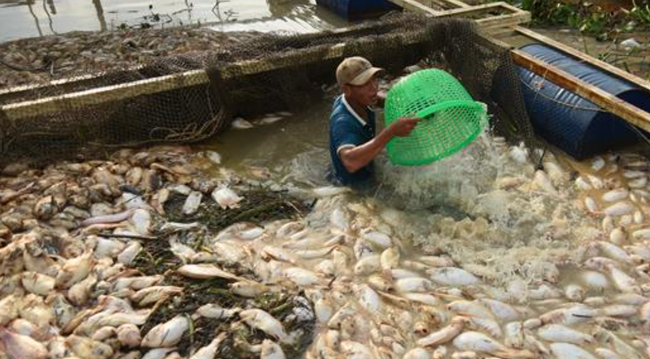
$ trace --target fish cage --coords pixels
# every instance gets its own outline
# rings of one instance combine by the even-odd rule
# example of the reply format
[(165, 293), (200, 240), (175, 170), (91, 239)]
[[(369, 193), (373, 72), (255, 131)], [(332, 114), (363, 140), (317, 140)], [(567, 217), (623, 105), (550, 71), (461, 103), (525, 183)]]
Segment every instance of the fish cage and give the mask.
[[(307, 101), (309, 94), (320, 91), (323, 84), (333, 84), (335, 68), (347, 56), (363, 56), (390, 73), (397, 74), (406, 66), (422, 61), (447, 69), (456, 77), (476, 100), (486, 103), (492, 116), (491, 127), (503, 134), (527, 141), (534, 141), (533, 131), (527, 116), (516, 68), (507, 50), (488, 40), (473, 21), (451, 18), (433, 18), (411, 14), (397, 14), (383, 19), (340, 30), (298, 35), (265, 34), (253, 41), (233, 44), (210, 51), (161, 58), (146, 64), (140, 64), (131, 69), (7, 90), (0, 93), (0, 149), (4, 162), (23, 156), (34, 158), (77, 155), (89, 152), (100, 153), (108, 149), (157, 143), (189, 143), (203, 140), (225, 129), (234, 117), (256, 115), (272, 111), (295, 110)], [(498, 69), (499, 79), (494, 79)]]

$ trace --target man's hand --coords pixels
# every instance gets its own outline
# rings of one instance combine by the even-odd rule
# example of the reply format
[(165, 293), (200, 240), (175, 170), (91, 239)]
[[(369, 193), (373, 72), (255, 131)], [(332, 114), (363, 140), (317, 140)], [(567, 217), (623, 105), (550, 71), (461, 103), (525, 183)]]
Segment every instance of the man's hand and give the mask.
[(400, 137), (408, 136), (411, 132), (417, 125), (422, 119), (420, 118), (400, 118), (389, 126), (389, 130), (392, 135)]

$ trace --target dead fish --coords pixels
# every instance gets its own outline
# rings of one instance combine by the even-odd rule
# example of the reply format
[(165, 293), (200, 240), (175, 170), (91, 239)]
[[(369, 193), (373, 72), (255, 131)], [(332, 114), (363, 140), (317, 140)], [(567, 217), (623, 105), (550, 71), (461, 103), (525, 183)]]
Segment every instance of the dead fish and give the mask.
[(551, 194), (556, 195), (558, 194), (558, 192), (545, 172), (541, 170), (537, 170), (535, 173), (534, 178), (531, 184), (533, 189)]
[(598, 177), (591, 175), (587, 175), (588, 178), (593, 188), (598, 189), (603, 189), (605, 186), (604, 182)]
[(617, 245), (621, 245), (625, 242), (627, 238), (627, 234), (623, 227), (618, 227), (611, 231), (609, 238), (611, 242)]
[(28, 291), (32, 293), (41, 295), (45, 296), (52, 292), (54, 288), (55, 284), (55, 278), (42, 274), (34, 272), (24, 272), (22, 275), (21, 282), (24, 288)]
[(219, 268), (215, 265), (211, 264), (190, 264), (182, 266), (178, 269), (178, 273), (184, 276), (191, 278), (203, 279), (212, 278), (220, 278), (232, 280), (246, 280), (248, 279), (234, 275)]
[(276, 343), (270, 340), (265, 339), (262, 343), (260, 359), (285, 359), (286, 357), (281, 347)]
[(621, 189), (617, 189), (609, 191), (603, 194), (602, 197), (603, 200), (609, 202), (617, 202), (622, 200), (628, 197), (629, 196), (629, 192), (628, 190), (624, 188), (619, 188)]
[(155, 303), (162, 299), (167, 298), (169, 295), (182, 293), (183, 289), (182, 287), (170, 286), (154, 286), (142, 289), (130, 296), (131, 300), (137, 303), (141, 306), (145, 306), (149, 304)]
[(240, 316), (244, 322), (250, 326), (251, 328), (260, 330), (273, 337), (279, 340), (284, 340), (287, 336), (281, 323), (270, 314), (260, 309), (250, 309), (240, 312)]
[(215, 189), (212, 193), (212, 198), (219, 204), (222, 209), (226, 209), (239, 208), (239, 202), (244, 199), (239, 196), (232, 190), (226, 187), (224, 187)]
[(467, 322), (469, 329), (479, 331), (485, 332), (494, 337), (499, 338), (503, 337), (503, 333), (500, 325), (496, 320), (485, 318), (470, 316)]
[(368, 255), (360, 259), (356, 264), (354, 268), (355, 274), (363, 276), (364, 275), (368, 275), (379, 271), (381, 267), (381, 262), (380, 255), (376, 254), (371, 254), (373, 255)]
[(557, 358), (576, 359), (596, 359), (596, 357), (589, 352), (573, 344), (567, 343), (552, 343), (550, 346), (551, 351)]
[(635, 210), (635, 206), (629, 202), (628, 202), (622, 201), (624, 202), (619, 202), (604, 209), (603, 212), (605, 215), (614, 216), (621, 216), (632, 213)]
[(142, 246), (139, 241), (131, 241), (117, 257), (118, 262), (126, 265), (130, 265), (135, 258), (139, 253), (142, 248)]
[(153, 275), (151, 276), (144, 276), (121, 278), (117, 278), (113, 284), (113, 290), (118, 291), (127, 288), (135, 290), (140, 290), (152, 286), (156, 285), (162, 281), (163, 277), (162, 275)]
[(572, 325), (588, 321), (598, 315), (598, 310), (583, 304), (576, 304), (569, 307), (556, 309), (550, 311), (541, 315), (539, 318), (542, 324), (547, 324), (551, 323), (567, 325)]
[(229, 285), (230, 289), (233, 293), (244, 297), (253, 298), (270, 291), (270, 288), (263, 284), (248, 280), (236, 282)]
[(422, 348), (415, 348), (410, 350), (404, 354), (403, 359), (430, 359), (431, 355), (426, 349)]
[(367, 285), (363, 284), (364, 285), (359, 285), (356, 289), (356, 293), (359, 299), (360, 305), (371, 313), (377, 314), (381, 311), (382, 307), (382, 301), (379, 295), (371, 288)]
[(113, 349), (108, 345), (98, 341), (93, 340), (89, 338), (76, 335), (71, 335), (66, 338), (66, 342), (71, 351), (80, 358), (99, 359), (106, 359), (112, 356), (114, 353)]
[(448, 304), (447, 307), (450, 310), (464, 315), (481, 317), (483, 318), (494, 319), (494, 315), (492, 312), (477, 301), (460, 300), (456, 300)]
[(433, 284), (430, 280), (420, 277), (413, 277), (409, 278), (398, 279), (395, 283), (395, 287), (397, 291), (402, 292), (428, 292), (434, 288)]
[(383, 250), (388, 248), (391, 246), (392, 242), (391, 238), (387, 235), (383, 233), (379, 232), (368, 231), (361, 234), (361, 238), (362, 238), (373, 245), (377, 246)]
[(220, 345), (227, 336), (227, 333), (223, 332), (213, 339), (208, 345), (201, 348), (194, 354), (189, 359), (214, 359)]
[(483, 298), (476, 300), (481, 304), (490, 310), (494, 316), (503, 322), (509, 322), (519, 320), (522, 318), (522, 313), (513, 306), (509, 304), (496, 300), (488, 298)]
[(133, 214), (134, 210), (130, 209), (119, 213), (96, 216), (83, 220), (80, 226), (84, 227), (97, 224), (118, 223), (129, 219)]
[(327, 255), (339, 246), (334, 245), (336, 246), (325, 247), (321, 249), (307, 250), (299, 250), (295, 252), (295, 255), (300, 258), (306, 260), (312, 259), (321, 258)]
[(591, 184), (581, 176), (579, 176), (575, 181), (576, 187), (581, 190), (584, 191), (591, 190), (592, 188)]
[(607, 257), (620, 262), (628, 264), (632, 264), (632, 260), (625, 250), (612, 243), (604, 241), (598, 241), (597, 243), (602, 253)]
[[(141, 310), (137, 312), (128, 311), (109, 313), (103, 312), (107, 315), (102, 316), (97, 320), (96, 327), (104, 327), (108, 326), (113, 327), (118, 327), (126, 324), (139, 325), (143, 325), (146, 321), (152, 310)], [(87, 323), (91, 322), (90, 318)]]
[(462, 317), (456, 317), (452, 319), (450, 324), (435, 332), (421, 339), (417, 340), (417, 345), (425, 347), (428, 346), (437, 346), (448, 342), (452, 340), (462, 332), (465, 326), (467, 319)]
[(596, 157), (595, 157), (591, 164), (591, 169), (596, 172), (601, 170), (605, 166), (606, 162), (605, 161), (602, 157), (598, 156)]
[(611, 331), (608, 330), (601, 326), (596, 326), (594, 329), (593, 334), (597, 341), (602, 343), (603, 342), (607, 343), (612, 349), (624, 357), (630, 359), (642, 359), (643, 357), (637, 350)]
[(568, 284), (564, 289), (565, 296), (570, 300), (575, 302), (579, 302), (583, 300), (585, 295), (585, 290), (580, 286), (576, 284)]
[(222, 259), (228, 262), (232, 262), (234, 263), (246, 260), (250, 256), (245, 246), (242, 246), (242, 244), (236, 241), (231, 241), (224, 240), (216, 242), (212, 245), (212, 250)]
[[(177, 349), (176, 347), (173, 347), (169, 348), (157, 348), (149, 350), (142, 358), (143, 359), (163, 359), (167, 358), (168, 353)], [(173, 353), (168, 355), (173, 355)], [(137, 359), (137, 356), (136, 358), (133, 359)]]
[(541, 339), (552, 342), (559, 342), (570, 343), (583, 346), (589, 344), (594, 343), (595, 339), (590, 335), (562, 325), (556, 324), (549, 324), (538, 328), (537, 333)]
[(466, 350), (484, 353), (489, 353), (501, 358), (523, 359), (528, 358), (536, 358), (537, 355), (526, 350), (516, 350), (509, 348), (488, 336), (479, 332), (468, 331), (460, 334), (453, 340), (454, 346), (461, 350)]
[(595, 200), (592, 198), (588, 196), (584, 199), (585, 207), (589, 213), (597, 213), (599, 209), (597, 204)]
[(152, 220), (151, 215), (149, 211), (144, 209), (135, 209), (133, 214), (129, 220), (132, 230), (141, 235), (145, 236), (149, 235), (152, 224)]
[(124, 324), (119, 326), (116, 331), (118, 340), (121, 345), (130, 348), (134, 348), (140, 345), (142, 339), (140, 331), (136, 325), (132, 324)]
[(263, 260), (268, 261), (273, 259), (282, 262), (290, 263), (291, 264), (296, 265), (297, 262), (293, 255), (285, 251), (280, 248), (270, 246), (266, 246), (260, 251), (260, 256)]
[(40, 342), (35, 340), (28, 336), (14, 333), (4, 328), (0, 327), (0, 340), (4, 347), (4, 352), (12, 359), (44, 359), (48, 357), (48, 349)]
[(231, 127), (235, 129), (249, 129), (254, 127), (254, 125), (248, 121), (240, 117), (236, 117), (231, 123)]
[(640, 229), (633, 232), (632, 235), (635, 239), (650, 239), (650, 228), (643, 228), (645, 229)]
[(312, 189), (311, 191), (316, 197), (321, 198), (331, 197), (345, 193), (351, 192), (350, 187), (338, 186), (326, 186), (324, 187), (320, 187)]
[(605, 359), (625, 359), (615, 352), (609, 349), (605, 348), (596, 348), (594, 351), (600, 358)]
[(74, 304), (80, 306), (84, 304), (89, 300), (91, 289), (97, 282), (97, 274), (92, 273), (83, 280), (71, 286), (67, 293), (67, 297), (73, 305)]
[(141, 346), (144, 347), (154, 348), (161, 347), (170, 347), (180, 342), (182, 336), (189, 327), (189, 320), (184, 316), (179, 315), (167, 322), (155, 326), (146, 334), (142, 341)]
[(630, 181), (627, 183), (628, 187), (632, 188), (633, 189), (640, 189), (646, 187), (648, 178), (644, 176)]
[(196, 314), (203, 317), (213, 319), (217, 319), (219, 320), (224, 319), (228, 319), (238, 314), (242, 310), (238, 308), (231, 309), (223, 308), (216, 304), (206, 304), (196, 309)]
[(441, 268), (433, 268), (426, 271), (430, 279), (437, 283), (442, 285), (455, 287), (462, 286), (473, 285), (479, 283), (480, 281), (477, 277), (463, 269), (455, 267), (445, 267)]
[(202, 192), (196, 191), (192, 191), (187, 197), (183, 205), (182, 209), (182, 213), (187, 216), (193, 215), (197, 212), (202, 200), (203, 196)]
[(321, 283), (322, 279), (317, 273), (302, 268), (296, 267), (292, 267), (290, 268), (286, 268), (283, 272), (284, 276), (295, 284), (299, 286), (309, 286)]
[(91, 249), (80, 256), (67, 260), (62, 266), (56, 278), (56, 286), (60, 288), (68, 288), (82, 280), (87, 276), (95, 262), (92, 255), (93, 253)]
[(610, 265), (608, 268), (610, 276), (613, 280), (614, 284), (620, 291), (625, 292), (642, 293), (641, 289), (636, 281), (631, 277), (621, 270), (615, 266)]
[(214, 151), (205, 151), (204, 153), (205, 157), (214, 163), (218, 165), (221, 164), (222, 157), (218, 152)]

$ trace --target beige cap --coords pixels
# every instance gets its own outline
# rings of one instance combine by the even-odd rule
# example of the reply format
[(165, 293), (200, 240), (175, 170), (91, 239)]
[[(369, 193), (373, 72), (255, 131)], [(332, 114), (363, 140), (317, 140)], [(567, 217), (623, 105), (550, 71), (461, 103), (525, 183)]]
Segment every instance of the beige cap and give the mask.
[(377, 73), (384, 70), (383, 69), (375, 67), (365, 58), (356, 56), (358, 57), (351, 57), (344, 59), (338, 67), (336, 72), (336, 76), (338, 84), (343, 85), (347, 84), (360, 86), (365, 84)]

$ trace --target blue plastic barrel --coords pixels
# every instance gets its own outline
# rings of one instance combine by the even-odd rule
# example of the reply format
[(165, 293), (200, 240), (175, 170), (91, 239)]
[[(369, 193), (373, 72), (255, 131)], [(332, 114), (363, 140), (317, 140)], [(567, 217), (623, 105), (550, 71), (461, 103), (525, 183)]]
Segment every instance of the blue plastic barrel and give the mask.
[[(623, 120), (607, 112), (603, 112), (598, 106), (570, 91), (566, 90), (526, 69), (519, 67), (518, 71), (522, 84), (524, 99), (528, 114), (536, 133), (549, 142), (577, 159), (581, 159), (636, 143), (640, 139), (635, 131)], [(650, 110), (650, 93), (636, 87), (631, 83), (613, 76), (587, 64), (582, 63), (566, 54), (542, 44), (525, 45), (521, 50), (582, 80), (616, 96), (646, 111)]]
[(347, 20), (352, 20), (366, 17), (370, 17), (382, 12), (399, 9), (400, 8), (386, 0), (316, 0), (316, 3), (332, 11)]

